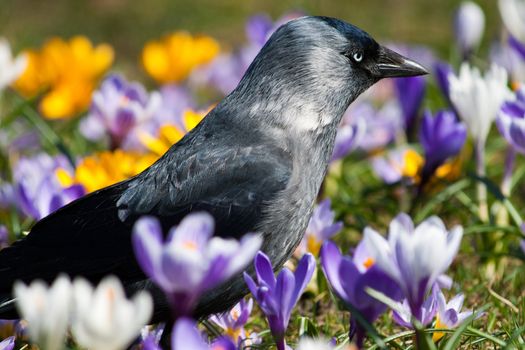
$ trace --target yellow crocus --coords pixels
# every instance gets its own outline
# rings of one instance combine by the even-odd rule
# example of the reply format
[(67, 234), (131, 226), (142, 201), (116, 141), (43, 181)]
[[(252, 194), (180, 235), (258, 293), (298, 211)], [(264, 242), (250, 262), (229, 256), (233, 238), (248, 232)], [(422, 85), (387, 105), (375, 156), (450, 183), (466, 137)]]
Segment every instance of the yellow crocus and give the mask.
[(420, 155), (413, 149), (409, 149), (404, 152), (403, 159), (403, 166), (401, 172), (404, 177), (412, 178), (416, 183), (420, 181), (420, 175), (419, 175), (424, 163), (424, 158)]
[(58, 38), (52, 38), (45, 43), (40, 50), (30, 50), (26, 51), (28, 58), (27, 68), (20, 78), (15, 82), (14, 87), (22, 94), (26, 96), (33, 96), (42, 91), (47, 91), (40, 102), (40, 110), (45, 117), (55, 119), (71, 117), (86, 109), (90, 102), (92, 93), (99, 79), (112, 64), (114, 55), (113, 50), (109, 45), (105, 44), (94, 46), (89, 39), (83, 36), (75, 36), (68, 41)]
[(119, 149), (112, 152), (108, 151), (101, 152), (84, 158), (76, 167), (74, 175), (71, 175), (62, 169), (57, 169), (56, 174), (57, 178), (61, 185), (66, 187), (76, 183), (83, 185), (87, 192), (91, 192), (116, 183), (122, 181), (140, 173), (158, 159), (157, 155), (149, 153), (145, 154), (134, 152), (127, 152)]
[(142, 51), (142, 63), (147, 73), (158, 82), (163, 84), (177, 82), (181, 81), (187, 78), (193, 69), (209, 62), (219, 53), (219, 45), (216, 40), (208, 36), (193, 36), (189, 33), (184, 31), (178, 31), (164, 37), (159, 40), (147, 42)]
[(183, 113), (182, 120), (185, 131), (172, 124), (166, 124), (160, 127), (158, 133), (157, 138), (145, 132), (138, 135), (142, 144), (150, 151), (160, 156), (164, 154), (171, 146), (179, 141), (185, 134), (187, 132), (193, 129), (204, 117), (205, 113), (195, 111), (188, 109)]

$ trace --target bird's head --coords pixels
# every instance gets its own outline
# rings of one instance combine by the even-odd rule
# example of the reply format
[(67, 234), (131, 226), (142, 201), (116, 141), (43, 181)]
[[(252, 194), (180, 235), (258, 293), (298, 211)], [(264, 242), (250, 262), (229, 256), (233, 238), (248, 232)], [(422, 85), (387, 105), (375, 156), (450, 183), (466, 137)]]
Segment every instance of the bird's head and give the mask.
[(330, 110), (334, 114), (341, 114), (356, 97), (380, 79), (391, 77), (406, 77), (427, 74), (426, 70), (419, 64), (379, 44), (368, 34), (359, 28), (340, 20), (327, 17), (301, 17), (285, 24), (275, 31), (250, 66), (238, 87), (237, 92), (254, 92), (272, 108), (272, 101), (281, 106), (283, 101), (297, 105), (309, 101), (317, 109)]

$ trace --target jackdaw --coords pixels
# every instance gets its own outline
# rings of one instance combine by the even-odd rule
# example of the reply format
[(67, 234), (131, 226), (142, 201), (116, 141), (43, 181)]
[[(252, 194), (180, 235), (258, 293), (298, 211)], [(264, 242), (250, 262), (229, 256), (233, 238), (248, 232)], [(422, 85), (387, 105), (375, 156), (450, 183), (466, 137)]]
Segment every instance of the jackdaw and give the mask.
[[(159, 160), (135, 177), (89, 194), (58, 210), (36, 223), (27, 236), (0, 252), (0, 302), (10, 299), (13, 283), (17, 280), (28, 282), (38, 278), (50, 283), (61, 272), (72, 276), (82, 276), (95, 283), (108, 274), (118, 275), (130, 294), (143, 288), (149, 290), (155, 298), (154, 322), (169, 319), (169, 307), (163, 295), (145, 276), (136, 262), (131, 245), (131, 230), (134, 222), (143, 215), (153, 215), (160, 220), (165, 230), (175, 225), (190, 212), (207, 211), (216, 219), (216, 236), (238, 238), (248, 232), (261, 233), (264, 242), (262, 248), (277, 269), (288, 259), (302, 238), (332, 154), (338, 124), (350, 103), (369, 87), (382, 78), (415, 76), (428, 73), (422, 66), (380, 45), (361, 29), (337, 19), (325, 17), (304, 17), (288, 22), (275, 31), (253, 61), (237, 87), (208, 113), (201, 123), (167, 151)], [(201, 297), (195, 316), (203, 316), (227, 310), (248, 292), (240, 275)], [(17, 317), (11, 303), (5, 303), (0, 309), (0, 318)]]

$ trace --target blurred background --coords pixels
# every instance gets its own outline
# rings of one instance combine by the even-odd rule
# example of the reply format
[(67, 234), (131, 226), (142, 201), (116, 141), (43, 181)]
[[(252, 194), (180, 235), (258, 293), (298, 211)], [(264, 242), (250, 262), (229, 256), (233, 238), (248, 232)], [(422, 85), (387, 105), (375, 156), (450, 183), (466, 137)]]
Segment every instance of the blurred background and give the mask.
[[(368, 31), (375, 37), (384, 41), (398, 41), (429, 45), (446, 59), (453, 40), (452, 19), (460, 0), (333, 0), (329, 1), (321, 0), (304, 1), (296, 0), (265, 1), (245, 0), (151, 0), (147, 1), (125, 0), (92, 0), (86, 1), (56, 0), (52, 1), (30, 0), (0, 0), (0, 34), (8, 38), (16, 51), (23, 48), (40, 46), (50, 36), (70, 37), (77, 34), (84, 34), (94, 42), (107, 42), (115, 48), (117, 67), (124, 70), (133, 77), (141, 72), (137, 70), (141, 49), (148, 40), (178, 29), (184, 29), (192, 32), (209, 34), (219, 40), (225, 49), (236, 46), (245, 40), (244, 26), (248, 16), (263, 12), (275, 19), (290, 11), (302, 11), (308, 14), (332, 16), (346, 20)], [(481, 52), (485, 52), (490, 41), (500, 35), (501, 22), (496, 0), (480, 0), (476, 2), (485, 10), (487, 24)]]

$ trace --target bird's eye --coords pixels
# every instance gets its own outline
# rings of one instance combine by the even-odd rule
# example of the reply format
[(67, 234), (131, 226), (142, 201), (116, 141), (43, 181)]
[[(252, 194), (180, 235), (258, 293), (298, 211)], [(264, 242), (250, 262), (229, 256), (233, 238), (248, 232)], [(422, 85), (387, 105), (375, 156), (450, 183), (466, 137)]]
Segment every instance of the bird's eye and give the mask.
[(352, 57), (353, 57), (353, 59), (357, 62), (361, 62), (363, 58), (363, 54), (361, 52), (358, 52), (354, 53)]

